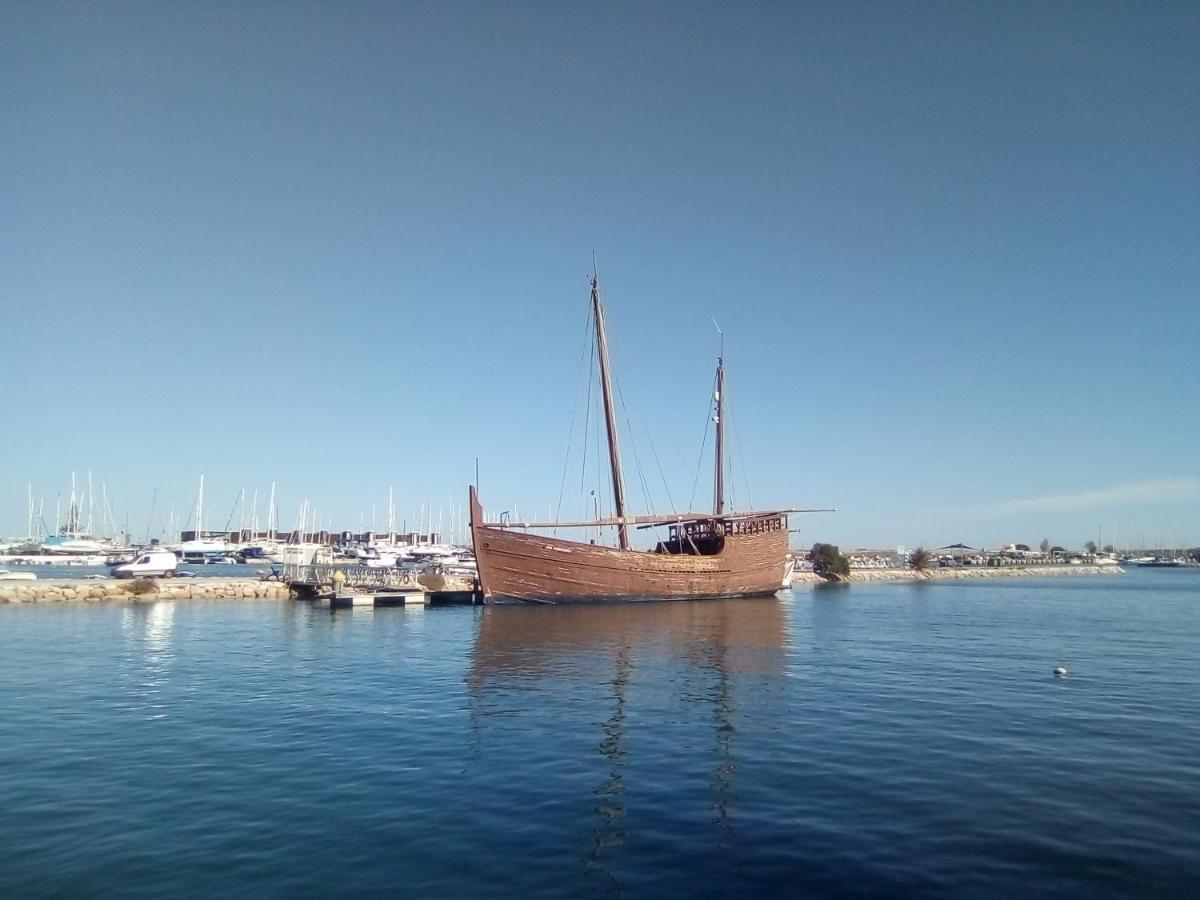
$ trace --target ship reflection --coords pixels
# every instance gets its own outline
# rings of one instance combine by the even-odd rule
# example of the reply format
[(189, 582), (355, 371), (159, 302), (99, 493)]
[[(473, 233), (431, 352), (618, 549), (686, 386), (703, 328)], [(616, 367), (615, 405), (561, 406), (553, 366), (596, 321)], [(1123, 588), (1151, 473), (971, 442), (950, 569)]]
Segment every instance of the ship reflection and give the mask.
[[(752, 684), (760, 678), (781, 677), (786, 672), (787, 627), (785, 611), (778, 598), (555, 607), (489, 606), (482, 610), (469, 678), (475, 700), (498, 699), (506, 709), (524, 702), (536, 704), (547, 680), (604, 685), (609, 714), (598, 729), (596, 751), (603, 763), (602, 778), (593, 789), (596, 817), (582, 866), (620, 888), (613, 861), (625, 838), (623, 826), (628, 814), (629, 747), (630, 721), (645, 723), (653, 720), (629, 711), (641, 695), (681, 716), (693, 716), (697, 699), (709, 708), (701, 727), (709, 730), (711, 752), (700, 755), (710, 767), (712, 824), (720, 830), (720, 844), (734, 839), (734, 784), (737, 772), (736, 724), (739, 687), (744, 701), (751, 699), (739, 678)], [(476, 718), (476, 725), (486, 731), (486, 721)]]
[(713, 668), (719, 655), (720, 665), (732, 674), (782, 674), (785, 665), (786, 625), (783, 607), (777, 598), (549, 607), (492, 605), (483, 608), (470, 673), (471, 683), (479, 688), (501, 679), (578, 674), (585, 674), (599, 654), (606, 659), (617, 659), (620, 648), (627, 648), (634, 658), (662, 655), (700, 668)]
[(597, 749), (608, 765), (607, 776), (596, 789), (598, 819), (593, 830), (590, 850), (583, 862), (584, 868), (602, 875), (613, 885), (619, 887), (619, 881), (609, 865), (610, 854), (623, 843), (625, 836), (619, 821), (625, 816), (624, 797), (624, 774), (625, 758), (623, 743), (625, 736), (626, 694), (631, 672), (629, 646), (623, 643), (618, 653), (613, 680), (613, 712), (604, 724), (602, 738)]

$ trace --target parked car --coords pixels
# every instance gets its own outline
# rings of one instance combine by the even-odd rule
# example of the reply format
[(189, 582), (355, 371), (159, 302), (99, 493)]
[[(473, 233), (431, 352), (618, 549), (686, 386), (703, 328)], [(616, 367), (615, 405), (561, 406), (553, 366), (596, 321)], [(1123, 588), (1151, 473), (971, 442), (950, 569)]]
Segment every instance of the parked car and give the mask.
[(173, 552), (160, 550), (144, 552), (135, 557), (133, 561), (112, 568), (112, 575), (116, 578), (156, 577), (171, 577), (175, 575), (178, 562), (177, 556)]

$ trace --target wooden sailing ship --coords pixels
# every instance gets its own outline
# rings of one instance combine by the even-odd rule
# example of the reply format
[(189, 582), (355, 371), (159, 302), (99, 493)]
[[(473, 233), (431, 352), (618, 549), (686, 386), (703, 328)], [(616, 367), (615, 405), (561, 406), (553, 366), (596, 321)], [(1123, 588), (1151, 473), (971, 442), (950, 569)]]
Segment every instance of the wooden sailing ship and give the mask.
[[(485, 522), (475, 485), (469, 491), (470, 522), (481, 591), (486, 601), (501, 598), (548, 603), (721, 598), (770, 594), (780, 589), (790, 570), (788, 555), (788, 513), (816, 510), (785, 509), (743, 513), (726, 513), (724, 495), (724, 358), (718, 358), (715, 397), (714, 512), (663, 516), (627, 514), (610, 374), (604, 312), (596, 277), (592, 279), (591, 294), (602, 397), (605, 412), (615, 516), (586, 522)], [(619, 547), (559, 539), (535, 533), (540, 529), (615, 526)], [(668, 536), (649, 550), (632, 549), (629, 540), (629, 528), (668, 527)]]

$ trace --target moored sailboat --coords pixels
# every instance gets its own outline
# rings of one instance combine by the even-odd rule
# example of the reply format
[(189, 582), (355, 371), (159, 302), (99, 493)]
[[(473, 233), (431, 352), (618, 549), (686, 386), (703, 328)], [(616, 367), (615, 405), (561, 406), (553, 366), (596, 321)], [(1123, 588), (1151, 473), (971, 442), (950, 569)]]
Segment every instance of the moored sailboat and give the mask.
[[(604, 313), (597, 278), (592, 277), (591, 304), (595, 328), (601, 391), (605, 412), (615, 516), (586, 522), (485, 522), (475, 486), (469, 490), (470, 521), (481, 591), (486, 601), (499, 598), (548, 603), (717, 598), (771, 594), (780, 589), (788, 569), (788, 513), (813, 511), (792, 508), (734, 514), (724, 508), (724, 361), (718, 357), (715, 396), (714, 512), (667, 515), (627, 515), (613, 402)], [(547, 537), (531, 532), (542, 528), (611, 526), (616, 528), (618, 547)], [(668, 536), (646, 551), (630, 547), (629, 527), (640, 528), (667, 527)]]

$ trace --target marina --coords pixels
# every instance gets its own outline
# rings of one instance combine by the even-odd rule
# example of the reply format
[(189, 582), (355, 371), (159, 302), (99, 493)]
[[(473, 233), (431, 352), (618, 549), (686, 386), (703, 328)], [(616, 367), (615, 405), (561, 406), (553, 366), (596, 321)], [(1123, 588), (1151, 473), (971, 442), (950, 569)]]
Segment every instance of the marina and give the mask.
[(1190, 813), (1200, 792), (1195, 760), (1200, 636), (1195, 578), (1187, 571), (1135, 569), (1118, 578), (1024, 578), (796, 587), (776, 597), (655, 604), (327, 608), (281, 599), (0, 606), (0, 696), (7, 728), (0, 750), (0, 801), (10, 827), (0, 845), (0, 895), (227, 896), (235, 894), (386, 894), (398, 884), (420, 896), (823, 895), (852, 884), (856, 895), (1019, 895), (1033, 883), (1062, 896), (1184, 896), (1200, 876), (1200, 834)]
[(0, 899), (414, 898), (421, 900), (925, 900), (1195, 898), (1200, 892), (1200, 375), (1197, 361), (1200, 3), (673, 3), (18, 3), (0, 3), (0, 58), (4, 59), (3, 431), (0, 484)]

